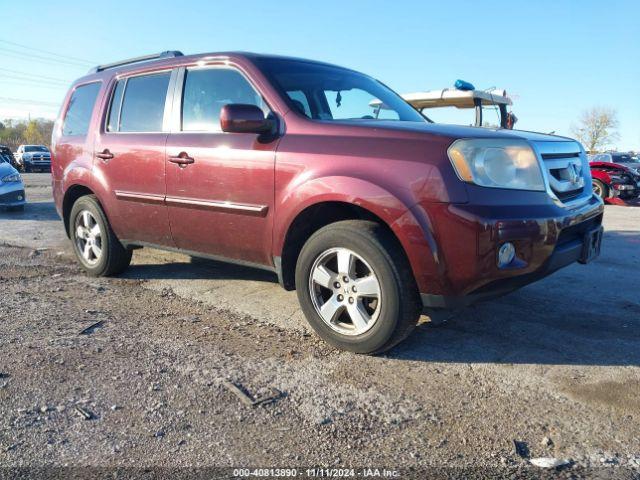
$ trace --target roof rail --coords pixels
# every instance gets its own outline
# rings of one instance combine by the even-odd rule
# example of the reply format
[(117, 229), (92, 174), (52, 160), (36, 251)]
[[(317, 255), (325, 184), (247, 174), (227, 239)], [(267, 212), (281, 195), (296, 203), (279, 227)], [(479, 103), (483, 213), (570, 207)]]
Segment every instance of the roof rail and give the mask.
[(183, 56), (183, 53), (179, 51), (164, 51), (159, 53), (144, 56), (136, 57), (111, 63), (97, 66), (91, 69), (88, 73), (91, 74), (117, 67), (136, 63), (159, 59), (179, 57)]

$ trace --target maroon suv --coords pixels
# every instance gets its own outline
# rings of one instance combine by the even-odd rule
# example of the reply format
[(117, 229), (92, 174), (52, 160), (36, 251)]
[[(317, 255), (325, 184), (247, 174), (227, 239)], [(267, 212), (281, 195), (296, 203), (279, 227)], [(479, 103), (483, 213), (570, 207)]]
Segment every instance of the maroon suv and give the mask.
[(56, 205), (80, 263), (90, 275), (116, 275), (130, 264), (133, 249), (148, 246), (251, 265), (275, 272), (283, 288), (297, 290), (300, 304), (311, 326), (330, 344), (357, 352), (382, 352), (408, 336), (423, 310), (458, 307), (513, 291), (575, 261), (585, 263), (597, 256), (601, 242), (603, 202), (592, 194), (590, 170), (581, 144), (567, 138), (517, 131), (432, 124), (383, 84), (366, 75), (333, 65), (300, 59), (242, 53), (218, 53), (184, 56), (179, 51), (166, 53), (100, 66), (74, 83), (66, 97), (53, 136), (52, 174)]

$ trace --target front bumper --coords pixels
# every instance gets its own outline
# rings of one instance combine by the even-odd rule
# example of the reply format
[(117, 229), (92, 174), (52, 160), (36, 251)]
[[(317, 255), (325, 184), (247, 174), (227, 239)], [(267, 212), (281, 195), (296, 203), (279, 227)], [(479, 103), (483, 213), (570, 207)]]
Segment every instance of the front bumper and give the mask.
[[(429, 308), (454, 308), (467, 306), (480, 301), (498, 297), (542, 278), (581, 259), (584, 236), (602, 226), (603, 203), (594, 195), (578, 207), (569, 209), (540, 196), (541, 203), (530, 203), (524, 202), (514, 205), (456, 205), (452, 204), (430, 205), (428, 209), (433, 220), (433, 229), (439, 248), (436, 255), (438, 270), (436, 275), (430, 274), (434, 291), (420, 293), (423, 305)], [(500, 269), (497, 264), (497, 251), (504, 242), (512, 242), (516, 248), (516, 259), (508, 266)]]
[(28, 161), (26, 159), (24, 163), (25, 167), (36, 170), (50, 170), (51, 168), (51, 164), (50, 160), (42, 160)]
[(0, 181), (0, 207), (11, 207), (23, 205), (26, 203), (26, 198), (24, 189), (24, 185), (20, 182), (2, 183)]

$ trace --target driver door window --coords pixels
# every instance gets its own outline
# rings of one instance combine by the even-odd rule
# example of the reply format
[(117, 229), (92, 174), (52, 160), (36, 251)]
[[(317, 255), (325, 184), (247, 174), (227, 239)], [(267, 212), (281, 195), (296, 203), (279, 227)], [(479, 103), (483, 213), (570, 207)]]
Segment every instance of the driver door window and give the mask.
[(228, 104), (248, 104), (258, 106), (267, 115), (269, 111), (261, 96), (257, 93), (241, 73), (235, 70), (219, 68), (209, 68), (207, 69), (188, 69), (185, 73), (182, 108), (182, 131), (221, 131), (220, 124), (220, 114), (222, 107)]

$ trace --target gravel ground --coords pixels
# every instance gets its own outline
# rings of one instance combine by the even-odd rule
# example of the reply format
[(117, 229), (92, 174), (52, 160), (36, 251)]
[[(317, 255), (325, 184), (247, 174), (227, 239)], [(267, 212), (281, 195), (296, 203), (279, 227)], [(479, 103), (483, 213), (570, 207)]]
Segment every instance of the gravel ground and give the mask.
[[(289, 293), (280, 291), (269, 274), (148, 250), (136, 252), (133, 267), (122, 278), (96, 279), (86, 277), (72, 259), (52, 207), (46, 174), (26, 176), (30, 204), (24, 214), (0, 213), (0, 309), (0, 467), (168, 467), (383, 467), (401, 469), (405, 478), (423, 478), (426, 471), (450, 476), (539, 477), (543, 471), (529, 464), (533, 457), (552, 457), (571, 461), (559, 474), (630, 478), (640, 477), (640, 305), (638, 287), (640, 260), (640, 208), (607, 207), (605, 248), (601, 259), (589, 266), (573, 266), (502, 299), (462, 311), (443, 325), (425, 320), (410, 339), (385, 356), (369, 357), (340, 352), (326, 346), (307, 330)], [(250, 406), (229, 387), (231, 381), (258, 403)]]

